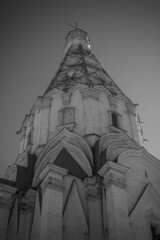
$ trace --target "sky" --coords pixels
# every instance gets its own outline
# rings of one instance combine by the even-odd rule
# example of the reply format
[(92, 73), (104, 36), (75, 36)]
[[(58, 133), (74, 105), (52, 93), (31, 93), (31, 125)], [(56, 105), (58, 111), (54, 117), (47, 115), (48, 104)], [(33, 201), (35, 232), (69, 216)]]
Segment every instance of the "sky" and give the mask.
[(7, 167), (15, 162), (19, 151), (19, 137), (15, 134), (20, 129), (25, 116), (30, 113), (31, 108), (38, 96), (43, 94), (54, 76), (64, 55), (65, 37), (72, 28), (69, 26), (77, 22), (78, 27), (88, 32), (91, 44), (92, 50), (103, 67), (125, 94), (128, 97), (135, 103), (139, 104), (138, 111), (142, 122), (144, 122), (143, 129), (144, 136), (147, 141), (144, 146), (151, 154), (160, 159), (160, 65), (160, 0), (137, 0), (132, 1), (128, 0), (83, 0), (79, 1), (75, 0), (69, 0), (65, 1), (59, 0), (34, 0), (30, 1), (18, 0), (4, 0), (1, 2), (0, 17), (0, 27), (1, 31), (0, 46), (0, 62), (1, 66), (0, 75), (0, 100), (1, 104), (0, 137), (0, 176), (3, 177)]

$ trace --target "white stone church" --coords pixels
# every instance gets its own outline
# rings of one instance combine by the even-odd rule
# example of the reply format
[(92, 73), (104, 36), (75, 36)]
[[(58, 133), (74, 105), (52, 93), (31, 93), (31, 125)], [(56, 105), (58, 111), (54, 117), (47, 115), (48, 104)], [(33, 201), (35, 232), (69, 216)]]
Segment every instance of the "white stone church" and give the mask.
[(66, 38), (65, 55), (55, 76), (46, 90), (43, 96), (38, 97), (29, 114), (25, 116), (21, 129), (18, 133), (20, 137), (20, 152), (15, 163), (7, 169), (4, 178), (0, 180), (0, 240), (156, 240), (160, 239), (160, 161), (146, 151), (143, 145), (144, 139), (140, 120), (134, 103), (126, 96), (102, 67), (92, 52), (87, 32), (76, 28), (68, 33)]

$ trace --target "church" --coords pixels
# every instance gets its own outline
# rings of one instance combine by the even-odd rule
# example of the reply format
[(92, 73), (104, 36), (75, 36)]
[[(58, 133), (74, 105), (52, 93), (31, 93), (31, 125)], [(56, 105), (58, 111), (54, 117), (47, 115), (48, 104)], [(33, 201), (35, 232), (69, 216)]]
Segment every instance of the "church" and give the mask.
[(93, 53), (87, 32), (76, 28), (68, 33), (65, 40), (64, 57), (54, 77), (42, 96), (38, 97), (30, 111), (25, 117), (20, 130), (16, 133), (20, 136), (20, 151), (15, 162), (6, 171), (4, 178), (0, 178), (0, 240), (160, 240), (160, 160), (149, 154), (143, 146), (144, 138), (140, 119), (137, 112), (137, 106), (121, 90), (103, 68)]

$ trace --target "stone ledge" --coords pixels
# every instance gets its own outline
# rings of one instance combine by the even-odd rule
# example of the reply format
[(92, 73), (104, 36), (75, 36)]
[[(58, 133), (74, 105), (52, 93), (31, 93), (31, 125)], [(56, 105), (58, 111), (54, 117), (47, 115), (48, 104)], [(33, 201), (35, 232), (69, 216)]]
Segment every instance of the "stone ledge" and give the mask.
[(125, 188), (126, 186), (125, 181), (126, 183), (126, 178), (125, 176), (129, 169), (128, 167), (112, 162), (108, 161), (99, 171), (98, 174), (104, 178), (103, 182), (106, 188), (112, 184), (122, 188)]

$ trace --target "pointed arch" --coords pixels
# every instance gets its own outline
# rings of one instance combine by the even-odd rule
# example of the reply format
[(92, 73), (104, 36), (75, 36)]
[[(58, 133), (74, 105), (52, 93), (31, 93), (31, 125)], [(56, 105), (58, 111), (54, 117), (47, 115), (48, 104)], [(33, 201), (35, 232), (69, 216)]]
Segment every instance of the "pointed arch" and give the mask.
[[(90, 157), (90, 160), (92, 160), (91, 150), (87, 152), (88, 148), (87, 143), (84, 144), (85, 141), (80, 138), (77, 134), (70, 134), (70, 132), (69, 131), (65, 129), (60, 132), (57, 136), (57, 137), (52, 139), (44, 148), (38, 158), (35, 170), (35, 175), (33, 181), (33, 186), (36, 186), (39, 181), (40, 181), (39, 176), (39, 175), (44, 168), (48, 162), (53, 163), (56, 159), (57, 157), (64, 148), (72, 157), (76, 162), (83, 170), (86, 174), (88, 176), (92, 176), (92, 164), (89, 160), (85, 153)], [(81, 139), (80, 145), (79, 143), (78, 139)]]
[(125, 140), (125, 141), (129, 139), (130, 139), (128, 135), (123, 131), (118, 132), (120, 133), (107, 133), (101, 136), (103, 137), (100, 138), (99, 145), (99, 154), (101, 154), (104, 150), (108, 148), (108, 147), (111, 143), (116, 141)]
[(138, 149), (141, 147), (137, 147), (137, 146), (133, 140), (131, 139), (127, 139), (129, 140), (117, 140), (109, 144), (109, 145), (106, 151), (106, 158), (110, 160), (111, 161), (112, 161), (117, 157), (123, 152), (129, 149)]
[(143, 159), (142, 158), (148, 162), (153, 165), (157, 168), (160, 169), (160, 161), (149, 153), (148, 152), (144, 147), (142, 147), (138, 149), (132, 149), (126, 150), (126, 151), (121, 153), (118, 159), (118, 162), (123, 164), (127, 158), (127, 161), (129, 161), (129, 158), (133, 158), (137, 159), (139, 158)]
[(40, 164), (39, 163), (46, 153), (50, 151), (51, 149), (56, 147), (61, 140), (64, 140), (72, 145), (74, 145), (80, 149), (86, 156), (91, 164), (92, 166), (93, 164), (93, 158), (91, 150), (87, 142), (79, 135), (75, 133), (69, 131), (65, 128), (63, 128), (58, 134), (51, 139), (50, 140), (45, 146), (38, 157), (37, 163), (36, 166)]

